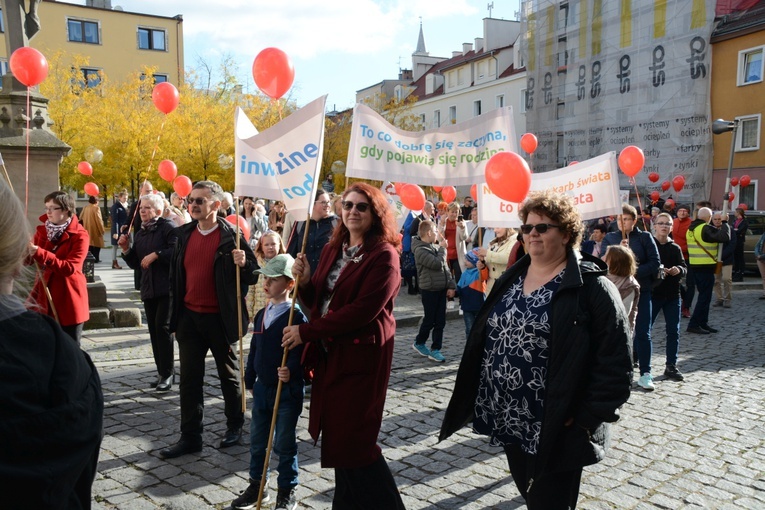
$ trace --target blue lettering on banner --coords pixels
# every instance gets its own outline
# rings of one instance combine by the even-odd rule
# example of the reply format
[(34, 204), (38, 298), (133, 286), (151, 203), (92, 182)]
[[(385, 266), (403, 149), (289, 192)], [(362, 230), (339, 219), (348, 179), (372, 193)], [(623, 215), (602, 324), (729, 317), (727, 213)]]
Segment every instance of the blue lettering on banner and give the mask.
[(269, 176), (275, 176), (274, 170), (271, 162), (265, 161), (266, 162), (250, 161), (248, 160), (246, 155), (243, 155), (240, 167), (240, 173), (245, 174), (251, 174)]

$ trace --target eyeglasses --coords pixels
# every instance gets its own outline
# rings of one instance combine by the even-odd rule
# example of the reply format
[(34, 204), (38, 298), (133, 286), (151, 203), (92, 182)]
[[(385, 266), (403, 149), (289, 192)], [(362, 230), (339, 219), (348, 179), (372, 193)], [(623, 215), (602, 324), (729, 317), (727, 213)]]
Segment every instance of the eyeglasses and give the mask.
[(561, 227), (560, 225), (556, 225), (547, 223), (541, 223), (536, 225), (530, 224), (524, 224), (519, 227), (522, 233), (527, 235), (531, 233), (531, 231), (535, 229), (539, 234), (543, 234), (548, 231), (549, 228), (556, 228), (560, 229)]
[(329, 201), (317, 201), (313, 204), (319, 204), (326, 207), (327, 206), (329, 206), (331, 202)]
[(355, 206), (357, 211), (361, 213), (366, 212), (369, 208), (371, 204), (363, 202), (355, 203), (349, 201), (345, 201), (341, 204), (343, 204), (343, 209), (347, 211), (351, 211)]
[(189, 204), (191, 204), (202, 205), (204, 204), (209, 200), (205, 197), (203, 197), (191, 198), (190, 197), (187, 199)]
[(656, 221), (655, 226), (672, 226), (672, 223), (662, 222), (657, 222)]
[(60, 207), (46, 207), (45, 210), (45, 212), (52, 212), (60, 210), (62, 210), (62, 208)]

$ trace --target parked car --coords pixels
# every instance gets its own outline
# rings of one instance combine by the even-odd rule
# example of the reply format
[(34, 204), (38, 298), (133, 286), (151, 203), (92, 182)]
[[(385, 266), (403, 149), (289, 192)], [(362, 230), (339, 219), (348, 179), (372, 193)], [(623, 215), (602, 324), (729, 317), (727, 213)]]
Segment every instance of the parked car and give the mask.
[[(758, 273), (758, 269), (754, 253), (754, 248), (756, 244), (765, 230), (765, 211), (746, 211), (745, 213), (749, 226), (747, 232), (744, 251), (745, 263), (745, 270)], [(731, 226), (735, 220), (735, 214), (731, 212), (729, 221)]]

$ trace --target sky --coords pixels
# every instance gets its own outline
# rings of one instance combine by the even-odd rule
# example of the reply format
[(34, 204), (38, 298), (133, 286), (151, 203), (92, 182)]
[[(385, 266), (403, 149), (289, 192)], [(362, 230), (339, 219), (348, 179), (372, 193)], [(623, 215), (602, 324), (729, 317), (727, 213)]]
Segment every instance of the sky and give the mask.
[[(400, 68), (411, 69), (411, 55), (416, 47), (421, 19), (427, 52), (432, 56), (450, 57), (453, 51), (461, 51), (462, 44), (483, 36), (483, 18), (490, 16), (486, 4), (493, 3), (492, 18), (516, 19), (520, 0), (331, 0), (231, 0), (225, 1), (193, 0), (112, 0), (112, 7), (119, 5), (126, 11), (171, 17), (181, 13), (183, 17), (186, 68), (195, 67), (201, 58), (213, 67), (229, 54), (238, 65), (237, 76), (247, 92), (257, 91), (250, 71), (255, 57), (263, 48), (277, 47), (288, 55), (295, 69), (295, 80), (289, 95), (300, 107), (327, 93), (327, 109), (341, 111), (355, 104), (355, 92), (386, 79), (397, 79)], [(64, 0), (85, 5), (85, 0)]]

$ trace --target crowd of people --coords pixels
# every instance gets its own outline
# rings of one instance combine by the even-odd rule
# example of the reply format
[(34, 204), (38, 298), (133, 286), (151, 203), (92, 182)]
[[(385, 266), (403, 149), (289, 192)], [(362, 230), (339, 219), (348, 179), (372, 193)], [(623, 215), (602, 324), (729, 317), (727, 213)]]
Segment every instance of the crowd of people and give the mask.
[[(629, 396), (635, 368), (638, 388), (653, 391), (652, 328), (660, 312), (664, 315), (666, 340), (665, 379), (684, 381), (678, 366), (681, 317), (689, 317), (686, 333), (704, 335), (718, 332), (710, 323), (710, 306), (731, 307), (731, 284), (742, 274), (746, 214), (738, 209), (733, 222), (705, 202), (677, 208), (674, 214), (657, 210), (645, 215), (625, 203), (620, 214), (584, 224), (571, 198), (550, 192), (532, 192), (519, 210), (520, 228), (479, 228), (477, 207), (469, 196), (461, 203), (426, 202), (422, 211), (409, 213), (399, 228), (383, 191), (365, 183), (354, 183), (337, 196), (328, 184), (316, 190), (308, 217), (295, 219), (282, 203), (244, 197), (237, 201), (212, 180), (195, 182), (188, 197), (161, 195), (146, 181), (132, 205), (125, 190), (118, 193), (110, 212), (113, 269), (131, 268), (144, 305), (157, 373), (149, 388), (162, 394), (176, 385), (175, 342), (179, 351), (180, 436), (157, 453), (167, 459), (203, 451), (205, 356), (212, 352), (223, 396), (226, 421), (219, 448), (240, 444), (245, 423), (243, 390), (252, 395), (249, 484), (230, 506), (237, 510), (254, 508), (261, 494), (272, 413), (278, 416), (273, 442), (277, 476), (276, 508), (295, 509), (299, 472), (296, 429), (309, 383), (311, 387), (308, 433), (321, 444), (321, 467), (335, 469), (334, 508), (395, 509), (405, 507), (378, 442), (397, 332), (392, 307), (402, 285), (422, 299), (423, 319), (411, 346), (419, 355), (442, 364), (447, 308), (460, 305), (467, 335), (453, 393), (441, 426), (440, 440), (468, 425), (504, 450), (514, 482), (530, 508), (568, 508), (576, 505), (583, 467), (602, 460), (609, 438), (609, 425)], [(54, 191), (44, 198), (45, 211), (32, 239), (4, 234), (7, 223), (1, 222), (0, 320), (19, 340), (2, 348), (24, 350), (22, 339), (30, 327), (77, 371), (68, 382), (70, 397), (92, 403), (91, 409), (39, 408), (54, 419), (66, 411), (83, 442), (56, 498), (85, 499), (92, 484), (101, 436), (103, 401), (95, 367), (78, 347), (88, 312), (87, 290), (82, 268), (88, 251), (99, 261), (106, 227), (95, 199), (78, 214), (70, 194)], [(23, 267), (38, 270), (30, 293), (31, 313), (13, 294), (14, 281)], [(245, 373), (241, 374), (237, 342), (245, 332), (250, 338)], [(9, 388), (7, 410), (22, 405), (16, 382), (0, 377)], [(765, 234), (754, 251), (765, 283)], [(229, 221), (232, 214), (242, 216), (250, 236)], [(0, 474), (12, 471), (12, 461), (0, 456)], [(49, 467), (40, 459), (40, 469), (61, 469), (59, 458)], [(46, 370), (47, 357), (28, 371)], [(0, 195), (12, 193), (0, 184)], [(261, 501), (272, 498), (266, 488)]]

